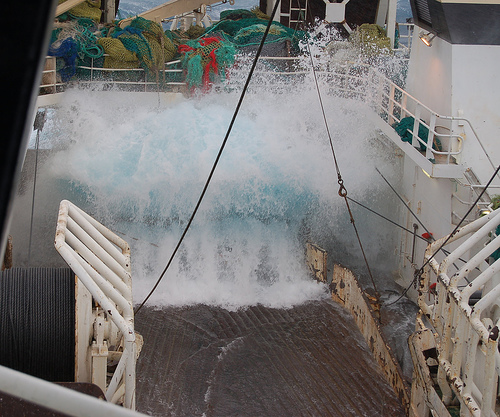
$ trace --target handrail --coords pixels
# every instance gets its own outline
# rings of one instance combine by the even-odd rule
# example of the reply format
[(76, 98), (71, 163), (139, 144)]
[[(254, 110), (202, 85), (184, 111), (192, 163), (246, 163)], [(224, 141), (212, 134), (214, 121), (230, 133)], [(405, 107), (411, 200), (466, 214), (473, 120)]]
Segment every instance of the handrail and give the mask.
[[(421, 102), (378, 71), (370, 68), (369, 80), (373, 90), (373, 104), (377, 113), (389, 126), (394, 126), (410, 116), (413, 120), (413, 126), (407, 130), (411, 136), (411, 143), (413, 147), (419, 147), (424, 152), (427, 159), (438, 159), (441, 155), (446, 158), (445, 163), (456, 163), (452, 158), (460, 154), (462, 150), (463, 132), (455, 133), (456, 126), (452, 125), (452, 121), (466, 121), (466, 119), (440, 115)], [(437, 131), (440, 129), (446, 130), (447, 132)], [(441, 143), (437, 143), (435, 139), (439, 139)]]
[[(495, 237), (497, 228), (500, 224), (500, 210), (497, 210), (461, 228), (452, 236), (446, 236), (429, 245), (425, 254), (428, 265), (420, 281), (418, 303), (422, 311), (430, 320), (437, 335), (437, 344), (439, 362), (438, 379), (445, 404), (451, 401), (453, 391), (463, 406), (468, 408), (471, 416), (495, 416), (494, 410), (500, 366), (500, 354), (498, 350), (498, 341), (500, 321), (500, 259), (495, 261), (490, 256), (500, 248), (500, 236)], [(440, 262), (430, 258), (445, 241), (447, 245), (455, 243), (455, 249)], [(449, 267), (468, 252), (469, 260), (455, 273), (449, 272)], [(471, 300), (473, 294), (480, 299)], [(429, 299), (434, 293), (434, 303)], [(490, 262), (484, 261), (489, 257)]]
[(130, 249), (126, 241), (122, 239), (68, 200), (63, 200), (60, 205), (55, 241), (56, 249), (102, 308), (108, 318), (117, 326), (121, 333), (123, 345), (123, 351), (113, 376), (105, 392), (106, 399), (109, 401), (115, 398), (115, 394), (120, 388), (121, 384), (124, 388), (124, 406), (131, 409), (135, 409), (135, 376), (136, 348), (134, 325), (134, 316), (132, 300), (132, 287), (130, 257)]
[[(94, 58), (90, 58), (90, 65), (79, 65), (75, 68), (89, 72), (89, 80), (79, 80), (81, 84), (92, 83), (111, 83), (118, 86), (137, 87), (141, 87), (144, 91), (148, 91), (148, 87), (156, 87), (157, 89), (158, 84), (157, 80), (149, 80), (146, 71), (142, 68), (108, 68), (98, 67), (94, 65)], [(42, 82), (40, 86), (40, 95), (48, 95), (63, 91), (67, 84), (63, 82), (57, 81), (55, 59), (55, 57), (48, 56), (46, 65), (48, 68), (43, 71)], [(119, 74), (121, 73), (136, 73), (140, 74), (141, 79), (136, 81), (111, 79), (106, 79), (102, 76), (106, 74)], [(165, 61), (164, 69), (159, 71), (161, 77), (161, 73), (168, 74), (182, 74), (184, 69), (176, 68), (168, 68), (174, 65), (179, 64), (181, 60)], [(183, 81), (169, 81), (160, 84), (170, 88), (185, 87), (187, 84)], [(105, 53), (103, 57), (109, 56)]]
[[(437, 113), (411, 95), (375, 68), (367, 65), (349, 63), (345, 65), (328, 65), (328, 67), (316, 69), (318, 76), (328, 77), (330, 89), (364, 101), (372, 105), (384, 130), (389, 129), (391, 133), (391, 139), (418, 164), (432, 176), (451, 178), (459, 177), (464, 173), (460, 161), (465, 136), (464, 125), (468, 126), (468, 131), (481, 147), (492, 166), (494, 166), (471, 122), (465, 117), (448, 116)], [(123, 71), (131, 72), (144, 71), (140, 69), (121, 69), (97, 68), (92, 65), (79, 67), (90, 71), (89, 80), (81, 83), (107, 82), (117, 85), (140, 86), (147, 92), (149, 86), (158, 86), (157, 81), (148, 81), (146, 74), (138, 81), (107, 80), (95, 74), (112, 73)], [(406, 140), (410, 140), (411, 146), (401, 142), (392, 128), (406, 118), (414, 123), (406, 129)], [(273, 71), (276, 75), (291, 76), (300, 76), (310, 72), (310, 68), (302, 68), (298, 65), (281, 72)], [(261, 59), (282, 61), (287, 60), (300, 62), (301, 57), (264, 57)], [(164, 83), (167, 88), (185, 87), (186, 83), (182, 81)], [(182, 73), (182, 69), (164, 69), (164, 73)], [(179, 62), (179, 60), (165, 63), (166, 67)], [(266, 73), (259, 69), (256, 73)], [(409, 31), (412, 24), (407, 24)]]

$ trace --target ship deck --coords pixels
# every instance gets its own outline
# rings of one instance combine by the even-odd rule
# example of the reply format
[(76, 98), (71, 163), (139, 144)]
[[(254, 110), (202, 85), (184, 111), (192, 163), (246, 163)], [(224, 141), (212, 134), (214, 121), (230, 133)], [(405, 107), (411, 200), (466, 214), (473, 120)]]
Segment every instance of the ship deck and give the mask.
[(405, 416), (404, 412), (394, 392), (384, 378), (350, 314), (331, 300), (306, 303), (289, 309), (267, 308), (259, 305), (236, 311), (230, 311), (217, 307), (202, 305), (163, 308), (143, 307), (136, 317), (136, 330), (143, 335), (145, 343), (137, 364), (137, 411), (156, 416), (218, 416), (267, 416), (343, 416)]

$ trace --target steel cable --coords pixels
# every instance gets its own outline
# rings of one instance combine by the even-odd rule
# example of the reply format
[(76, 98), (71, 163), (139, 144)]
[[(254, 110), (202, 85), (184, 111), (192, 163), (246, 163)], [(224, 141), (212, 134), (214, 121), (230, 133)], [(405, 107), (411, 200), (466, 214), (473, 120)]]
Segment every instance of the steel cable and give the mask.
[(335, 152), (332, 139), (330, 132), (321, 94), (314, 65), (313, 57), (308, 42), (307, 47), (310, 58), (312, 71), (315, 84), (318, 95), (318, 97), (327, 135), (328, 135), (330, 147), (332, 154), (337, 175), (337, 181), (339, 185), (339, 189), (338, 193), (340, 197), (344, 198), (345, 203), (350, 217), (350, 221), (353, 226), (367, 270), (369, 276), (378, 302), (380, 295), (377, 289), (375, 282), (359, 233), (355, 223), (355, 220), (351, 210), (347, 196), (348, 193), (343, 180)]
[(419, 269), (415, 271), (413, 280), (411, 282), (405, 289), (401, 295), (394, 301), (385, 305), (391, 305), (396, 303), (406, 295), (409, 290), (416, 282), (420, 278), (424, 271), (424, 269), (435, 256), (448, 242), (457, 232), (460, 227), (467, 217), (472, 211), (488, 188), (494, 179), (498, 174), (500, 170), (500, 164), (491, 177), (488, 182), (467, 212), (444, 241), (431, 255), (423, 264)]

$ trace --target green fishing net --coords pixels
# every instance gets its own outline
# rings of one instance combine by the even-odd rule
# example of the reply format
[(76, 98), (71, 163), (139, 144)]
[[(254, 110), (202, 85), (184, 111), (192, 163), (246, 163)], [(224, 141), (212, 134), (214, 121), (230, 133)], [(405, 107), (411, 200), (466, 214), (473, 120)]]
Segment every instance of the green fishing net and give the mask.
[(123, 29), (116, 27), (110, 30), (107, 37), (99, 39), (99, 43), (104, 49), (107, 55), (104, 65), (105, 68), (135, 68), (140, 67), (150, 72), (156, 72), (162, 69), (165, 62), (173, 59), (176, 53), (176, 49), (171, 40), (165, 36), (162, 27), (157, 23), (137, 16), (128, 26)]
[(384, 54), (391, 54), (392, 50), (390, 40), (386, 35), (386, 33), (384, 29), (378, 25), (365, 23), (360, 26), (350, 35), (350, 39), (354, 44), (358, 45), (365, 54), (369, 56), (372, 56)]
[(233, 45), (217, 37), (206, 37), (199, 40), (193, 41), (189, 41), (184, 44), (179, 46), (179, 52), (183, 55), (182, 64), (186, 72), (186, 82), (190, 88), (203, 86), (205, 90), (209, 88), (210, 84), (216, 81), (224, 81), (226, 74), (226, 69), (233, 65), (237, 51)]
[[(260, 43), (269, 20), (263, 13), (256, 13), (246, 10), (230, 10), (221, 12), (221, 21), (206, 29), (200, 26), (191, 26), (187, 32), (176, 30), (164, 32), (161, 24), (139, 17), (133, 19), (128, 26), (122, 28), (116, 24), (97, 27), (97, 22), (100, 18), (100, 0), (89, 0), (72, 9), (59, 20), (65, 20), (65, 28), (54, 33), (52, 45), (53, 50), (64, 42), (64, 48), (57, 49), (57, 56), (64, 59), (66, 71), (64, 77), (66, 81), (76, 73), (75, 68), (80, 65), (118, 69), (131, 69), (127, 74), (103, 73), (98, 76), (104, 79), (112, 79), (117, 76), (121, 79), (141, 77), (140, 73), (132, 70), (140, 68), (145, 70), (147, 75), (155, 77), (157, 81), (160, 73), (167, 77), (163, 71), (164, 63), (180, 57), (188, 85), (192, 87), (207, 86), (216, 81), (223, 81), (227, 75), (227, 69), (234, 64), (236, 55), (242, 52), (254, 52)], [(293, 30), (277, 22), (273, 22), (266, 39), (265, 45), (271, 55), (284, 55), (298, 50), (298, 42), (306, 36), (305, 32)], [(88, 74), (82, 78), (90, 77), (90, 70), (80, 68), (77, 75)], [(73, 28), (73, 34), (68, 34), (68, 28)]]
[[(67, 14), (74, 18), (88, 18), (98, 22), (100, 21), (102, 13), (101, 8), (101, 0), (87, 0), (70, 9)], [(59, 4), (63, 3), (67, 0), (59, 0)]]

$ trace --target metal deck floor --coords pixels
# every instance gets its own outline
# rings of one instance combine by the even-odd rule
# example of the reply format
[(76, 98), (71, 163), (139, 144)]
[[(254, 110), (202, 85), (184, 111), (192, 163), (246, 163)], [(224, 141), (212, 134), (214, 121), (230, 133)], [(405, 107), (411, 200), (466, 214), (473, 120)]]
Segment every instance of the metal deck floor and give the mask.
[(239, 416), (265, 417), (318, 416), (404, 416), (404, 412), (393, 391), (383, 377), (354, 321), (349, 313), (333, 302), (326, 300), (319, 302), (311, 302), (289, 309), (278, 309), (256, 306), (234, 312), (215, 307), (201, 305), (178, 308), (170, 307), (159, 310), (146, 306), (136, 316), (136, 330), (144, 336), (144, 346), (137, 365), (137, 410), (155, 416), (204, 416), (208, 417)]

